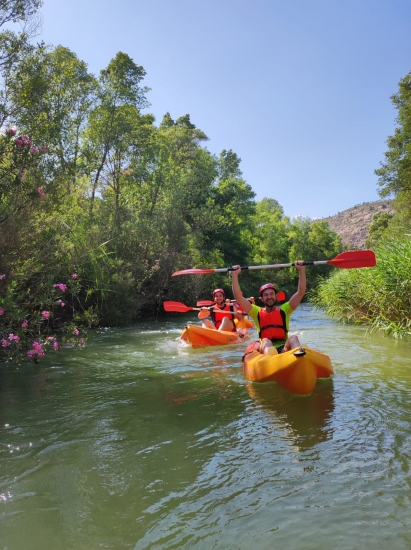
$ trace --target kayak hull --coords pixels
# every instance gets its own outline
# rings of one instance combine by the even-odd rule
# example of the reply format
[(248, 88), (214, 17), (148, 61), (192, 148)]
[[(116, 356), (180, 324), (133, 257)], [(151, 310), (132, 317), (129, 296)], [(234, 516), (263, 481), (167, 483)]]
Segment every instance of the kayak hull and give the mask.
[(330, 358), (326, 355), (311, 349), (304, 345), (305, 355), (299, 356), (294, 355), (300, 348), (276, 355), (263, 355), (257, 351), (253, 351), (244, 358), (243, 365), (243, 371), (247, 379), (256, 382), (265, 382), (276, 381), (286, 390), (295, 394), (306, 395), (312, 393), (315, 387), (318, 378), (326, 378), (332, 376), (334, 373)]
[(240, 343), (249, 340), (249, 336), (247, 332), (243, 331), (241, 332), (235, 332), (221, 331), (196, 325), (188, 325), (184, 330), (181, 336), (182, 340), (190, 344), (194, 348), (210, 346), (217, 346)]

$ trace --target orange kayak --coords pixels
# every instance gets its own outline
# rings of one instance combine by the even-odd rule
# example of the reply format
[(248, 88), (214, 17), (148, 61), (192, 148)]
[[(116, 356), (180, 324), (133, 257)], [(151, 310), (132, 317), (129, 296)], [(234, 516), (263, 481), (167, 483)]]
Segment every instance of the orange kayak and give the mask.
[(235, 318), (235, 322), (236, 328), (247, 328), (247, 329), (251, 328), (255, 328), (254, 322), (249, 318), (245, 317), (242, 317), (244, 318), (240, 321), (236, 319)]
[(315, 387), (317, 378), (327, 378), (334, 374), (333, 368), (329, 356), (307, 347), (303, 344), (305, 355), (300, 355), (301, 352), (299, 348), (275, 355), (263, 355), (257, 351), (253, 351), (245, 356), (243, 363), (243, 371), (247, 379), (256, 382), (263, 382), (276, 381), (286, 390), (292, 393), (297, 394), (306, 395), (311, 393)]
[(221, 331), (196, 325), (187, 325), (182, 334), (181, 339), (189, 344), (194, 348), (209, 346), (217, 346), (231, 344), (235, 344), (249, 340), (250, 337), (246, 331), (238, 332)]

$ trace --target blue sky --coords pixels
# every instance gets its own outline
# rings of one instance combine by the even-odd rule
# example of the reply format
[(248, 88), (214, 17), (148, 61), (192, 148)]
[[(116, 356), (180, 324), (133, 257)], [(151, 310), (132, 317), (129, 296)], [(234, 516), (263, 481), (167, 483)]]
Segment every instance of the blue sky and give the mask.
[(383, 159), (387, 137), (393, 133), (396, 114), (389, 97), (397, 91), (398, 81), (411, 70), (411, 2), (407, 0), (240, 0), (92, 0), (45, 0), (42, 10), (43, 32), (39, 38), (51, 44), (68, 46), (97, 74), (119, 50), (125, 52), (146, 69), (145, 85), (153, 88), (148, 97), (158, 124), (168, 110), (174, 119), (189, 112), (192, 122), (208, 135), (207, 149), (217, 154), (223, 149), (231, 149), (241, 156), (243, 176), (255, 191), (257, 200), (267, 197), (278, 199), (287, 216), (325, 217), (366, 201), (378, 200), (377, 181), (374, 171)]

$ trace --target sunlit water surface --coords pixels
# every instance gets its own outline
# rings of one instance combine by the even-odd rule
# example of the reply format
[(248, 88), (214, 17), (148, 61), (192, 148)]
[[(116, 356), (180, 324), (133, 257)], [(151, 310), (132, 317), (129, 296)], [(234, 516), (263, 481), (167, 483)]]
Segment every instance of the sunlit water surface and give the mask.
[(179, 341), (180, 332), (191, 315), (133, 325), (126, 329), (96, 330), (84, 349), (64, 350), (43, 360), (40, 365), (0, 365), (0, 550), (180, 549), (332, 549), (411, 549), (410, 465), (411, 455), (411, 343), (368, 334), (361, 328), (342, 326), (304, 305), (292, 316), (292, 328), (305, 343), (330, 355), (335, 371), (334, 379), (320, 380), (311, 397), (289, 395), (276, 384), (251, 384), (243, 378), (240, 361), (245, 345), (193, 350)]

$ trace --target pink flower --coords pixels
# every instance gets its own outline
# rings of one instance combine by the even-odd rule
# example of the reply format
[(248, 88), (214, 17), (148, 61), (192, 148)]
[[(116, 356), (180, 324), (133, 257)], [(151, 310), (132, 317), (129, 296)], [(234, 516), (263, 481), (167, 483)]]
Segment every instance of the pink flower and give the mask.
[(62, 283), (58, 283), (53, 285), (55, 289), (56, 288), (59, 288), (61, 292), (65, 292), (67, 288), (67, 285)]
[(38, 192), (41, 198), (45, 198), (45, 196), (46, 196), (44, 191), (43, 188), (39, 187), (38, 189), (37, 187), (37, 192)]
[(79, 335), (79, 330), (76, 328), (74, 328), (73, 333), (75, 335)]
[(30, 152), (35, 153), (39, 153), (39, 149), (35, 147), (31, 147), (30, 150)]
[(50, 312), (45, 310), (41, 312), (41, 316), (42, 315), (44, 319), (49, 319), (50, 315)]
[(44, 145), (42, 146), (41, 147), (41, 151), (44, 153), (48, 152), (47, 151), (47, 147)]
[(28, 325), (28, 321), (25, 319), (24, 319), (21, 326), (22, 328), (26, 328)]
[(17, 139), (16, 138), (15, 143), (18, 148), (22, 148), (23, 144), (23, 141), (19, 139)]
[(8, 134), (12, 136), (15, 136), (17, 132), (16, 131), (16, 130), (12, 128), (8, 128), (6, 132)]
[(0, 316), (3, 315), (5, 310), (4, 309), (0, 307)]
[(59, 350), (59, 345), (57, 341), (55, 341), (53, 345), (53, 347), (55, 351)]
[(140, 293), (144, 296), (145, 296), (145, 293), (143, 292)]
[(85, 343), (85, 342), (84, 338), (80, 338), (79, 340), (79, 344), (84, 345)]
[(45, 356), (45, 354), (43, 350), (42, 345), (37, 342), (33, 342), (33, 349), (28, 351), (27, 354), (29, 358), (33, 359), (40, 358)]
[(20, 340), (20, 337), (17, 335), (13, 335), (15, 334), (11, 333), (10, 332), (9, 337), (10, 342), (15, 341), (17, 344)]
[(55, 337), (51, 336), (48, 336), (46, 339), (46, 340), (51, 342), (55, 340)]
[(77, 279), (78, 275), (77, 273), (73, 273), (71, 276), (71, 277), (73, 280)]
[(22, 138), (22, 140), (26, 142), (30, 141), (30, 139), (28, 135), (23, 135)]
[(59, 303), (61, 307), (65, 307), (65, 304), (60, 298), (57, 303)]
[(41, 352), (43, 351), (42, 344), (38, 343), (40, 342), (35, 341), (34, 343), (33, 341), (33, 348), (37, 351)]
[(5, 279), (6, 278), (6, 274), (1, 274), (0, 276), (0, 280)]
[(1, 342), (2, 343), (2, 347), (6, 348), (6, 347), (10, 346), (10, 342), (5, 339), (2, 339)]

